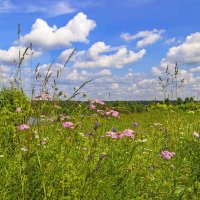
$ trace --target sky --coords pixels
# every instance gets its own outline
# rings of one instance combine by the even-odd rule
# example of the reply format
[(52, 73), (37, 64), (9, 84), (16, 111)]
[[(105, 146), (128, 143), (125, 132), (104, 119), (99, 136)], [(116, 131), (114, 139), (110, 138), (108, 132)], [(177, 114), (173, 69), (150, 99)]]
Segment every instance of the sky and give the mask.
[[(38, 70), (43, 78), (52, 62), (54, 62), (48, 73), (52, 73), (50, 81), (55, 78), (58, 70), (62, 68), (62, 74), (57, 83), (59, 89), (69, 96), (73, 93), (74, 89), (78, 87), (86, 81), (91, 80), (82, 90), (89, 98), (96, 98), (104, 100), (147, 100), (162, 99), (167, 96), (171, 99), (176, 98), (175, 83), (163, 88), (168, 77), (170, 84), (173, 77), (176, 62), (178, 66), (177, 85), (177, 95), (183, 98), (190, 96), (197, 98), (200, 92), (200, 0), (176, 0), (170, 1), (162, 0), (125, 0), (121, 1), (107, 0), (45, 0), (41, 1), (37, 0), (0, 0), (0, 85), (8, 84), (16, 72), (16, 65), (19, 55), (18, 26), (20, 22), (20, 47), (21, 55), (32, 43), (32, 51), (29, 49), (22, 65), (23, 88), (26, 92), (30, 93), (31, 82), (34, 69), (39, 64)], [(64, 69), (64, 64), (74, 49), (76, 50)], [(51, 92), (50, 82), (46, 89)], [(165, 74), (168, 65), (169, 76)], [(182, 85), (180, 80), (184, 80)], [(39, 83), (37, 83), (38, 88), (39, 93)]]

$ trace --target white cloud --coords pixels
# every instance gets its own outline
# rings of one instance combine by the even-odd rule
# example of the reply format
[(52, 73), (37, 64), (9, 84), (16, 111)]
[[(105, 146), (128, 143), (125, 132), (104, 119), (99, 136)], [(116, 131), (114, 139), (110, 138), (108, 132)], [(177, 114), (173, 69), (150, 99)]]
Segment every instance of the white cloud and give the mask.
[(200, 72), (200, 66), (196, 66), (198, 67), (194, 67), (190, 69), (190, 72)]
[[(13, 46), (12, 46), (7, 50), (1, 50), (0, 48), (0, 63), (6, 64), (9, 65), (14, 65), (14, 61), (18, 62), (19, 58), (19, 47)], [(25, 62), (29, 59), (30, 59), (31, 52), (29, 48), (26, 55), (25, 56), (24, 62), (25, 60)], [(41, 52), (37, 51), (33, 51), (33, 57), (37, 57), (41, 55)], [(25, 47), (21, 47), (20, 49), (21, 53), (21, 58), (23, 54), (24, 53), (26, 48)]]
[(165, 42), (164, 43), (168, 45), (170, 45), (176, 42), (176, 38), (175, 37), (165, 40)]
[(8, 73), (12, 71), (10, 70), (12, 70), (10, 66), (6, 65), (0, 65), (0, 73)]
[(186, 37), (185, 41), (180, 45), (179, 46), (175, 46), (169, 49), (167, 54), (165, 58), (162, 60), (162, 64), (166, 66), (166, 64), (168, 64), (178, 62), (178, 64), (200, 64), (200, 32), (196, 32), (198, 33), (194, 33)]
[(96, 25), (95, 21), (88, 19), (86, 15), (83, 13), (78, 13), (74, 18), (67, 23), (64, 27), (58, 28), (54, 25), (55, 26), (51, 27), (47, 24), (47, 22), (41, 19), (37, 19), (33, 25), (32, 26), (31, 32), (22, 37), (21, 40), (23, 44), (28, 44), (33, 43), (33, 46), (38, 48), (39, 49), (50, 49), (69, 46), (71, 43), (76, 42), (82, 42), (87, 43), (88, 41), (87, 37), (89, 36), (90, 31), (94, 29)]
[(132, 84), (132, 85), (128, 87), (128, 91), (133, 91), (137, 90), (137, 85), (136, 84)]
[[(74, 50), (73, 48), (69, 48), (71, 49), (64, 50), (59, 56), (59, 60), (63, 61), (64, 62), (67, 60)], [(70, 59), (73, 60), (73, 57)]]
[(108, 76), (112, 74), (110, 70), (106, 69), (101, 70), (98, 74), (104, 76)]
[(152, 67), (151, 70), (152, 74), (158, 76), (156, 75), (160, 75), (162, 73), (161, 69), (160, 69), (157, 67)]
[(84, 70), (80, 71), (79, 71), (76, 69), (67, 69), (69, 70), (65, 71), (64, 76), (63, 75), (64, 79), (68, 81), (68, 80), (73, 81), (83, 82), (93, 78), (92, 74), (91, 74)]
[[(146, 51), (147, 50), (143, 49), (136, 53), (124, 47), (119, 47), (119, 49), (117, 50), (107, 45), (103, 42), (97, 42), (91, 46), (87, 51), (80, 51), (76, 53), (73, 57), (74, 64), (73, 67), (76, 68), (94, 68), (98, 67), (103, 68), (107, 68), (111, 67), (122, 68), (124, 65), (136, 62), (140, 59), (145, 55)], [(59, 57), (64, 62), (63, 58), (66, 58), (71, 50), (67, 50), (67, 51), (62, 52)], [(115, 51), (114, 54), (110, 52)], [(108, 53), (110, 54), (105, 54)]]
[(119, 89), (119, 84), (117, 83), (112, 83), (110, 87), (110, 88), (114, 90)]
[[(184, 78), (184, 87), (182, 93), (183, 97), (190, 96), (192, 96), (196, 94), (196, 92), (200, 90), (200, 76), (199, 78), (200, 67), (198, 66), (189, 68), (191, 64), (192, 66), (200, 64), (200, 32), (196, 32), (186, 37), (186, 39), (179, 45), (169, 48), (168, 53), (167, 51), (166, 57), (161, 60), (161, 67), (156, 69), (157, 68), (152, 68), (152, 73), (159, 76), (163, 74), (164, 75), (165, 74), (165, 70), (167, 66), (170, 73), (174, 74), (174, 69), (176, 61), (178, 64), (179, 69), (178, 74), (178, 78), (179, 80)], [(182, 69), (180, 68), (184, 65), (186, 69)], [(160, 70), (160, 74), (155, 72), (159, 72)]]
[[(78, 87), (84, 82), (88, 80), (93, 79), (94, 80), (84, 87), (82, 91), (83, 91), (87, 94), (87, 98), (99, 98), (105, 100), (110, 100), (108, 99), (117, 100), (136, 100), (147, 99), (151, 100), (155, 98), (155, 92), (157, 97), (157, 98), (162, 97), (160, 91), (154, 83), (154, 79), (149, 79), (146, 74), (132, 73), (134, 72), (121, 73), (120, 75), (114, 74), (99, 76), (99, 73), (103, 71), (107, 73), (107, 72), (103, 70), (110, 70), (106, 69), (101, 70), (100, 72), (94, 69), (83, 70), (71, 68), (65, 68), (65, 69), (59, 82), (58, 87), (60, 89), (65, 93), (70, 95), (73, 91), (73, 87)], [(63, 65), (56, 63), (52, 67), (53, 74), (56, 74), (57, 69), (59, 69)], [(40, 67), (39, 71), (45, 73), (47, 70), (49, 65), (44, 65)]]
[(144, 79), (138, 83), (139, 86), (143, 88), (147, 88), (153, 86), (151, 85), (156, 83), (156, 80), (154, 79)]
[(56, 78), (57, 74), (57, 73), (61, 68), (62, 72), (61, 77), (61, 82), (66, 81), (83, 81), (87, 80), (88, 77), (92, 78), (92, 74), (90, 74), (86, 71), (84, 70), (78, 71), (80, 70), (69, 68), (65, 68), (64, 70), (64, 66), (62, 64), (58, 63), (54, 63), (51, 68), (50, 70), (49, 69), (49, 65), (50, 67), (51, 63), (47, 64), (44, 64), (38, 67), (38, 71), (42, 74), (43, 78), (46, 74), (47, 73), (48, 69), (50, 74), (51, 73), (52, 73), (52, 77), (51, 75), (52, 80)]
[(137, 48), (141, 48), (145, 46), (148, 46), (156, 42), (162, 38), (162, 34), (164, 33), (164, 30), (160, 30), (154, 29), (151, 31), (147, 30), (138, 32), (137, 34), (133, 35), (132, 35), (128, 33), (123, 33), (121, 34), (121, 38), (122, 38), (127, 41), (129, 41), (141, 38), (143, 38), (136, 43)]

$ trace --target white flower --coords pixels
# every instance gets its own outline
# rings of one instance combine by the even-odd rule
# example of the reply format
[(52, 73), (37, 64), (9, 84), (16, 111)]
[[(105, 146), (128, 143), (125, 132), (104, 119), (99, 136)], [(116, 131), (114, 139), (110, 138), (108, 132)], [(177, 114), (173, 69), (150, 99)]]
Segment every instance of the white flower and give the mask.
[(28, 148), (24, 146), (24, 147), (21, 148), (21, 150), (25, 152), (28, 151)]
[(146, 140), (148, 139), (140, 139), (136, 142), (143, 142), (143, 143), (148, 141)]

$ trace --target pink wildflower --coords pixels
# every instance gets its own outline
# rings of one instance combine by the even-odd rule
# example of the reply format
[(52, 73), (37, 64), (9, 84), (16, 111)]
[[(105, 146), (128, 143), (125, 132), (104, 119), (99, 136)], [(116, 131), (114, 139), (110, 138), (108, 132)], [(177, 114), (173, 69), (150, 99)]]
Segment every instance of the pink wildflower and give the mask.
[(17, 107), (16, 110), (17, 113), (21, 112), (21, 108), (19, 107)]
[(162, 150), (161, 154), (166, 160), (170, 160), (175, 154), (175, 152), (163, 151)]
[(97, 107), (93, 104), (91, 104), (90, 103), (89, 108), (95, 110), (96, 108)]
[(191, 134), (197, 138), (200, 138), (200, 134), (197, 132), (195, 131)]
[(105, 103), (101, 100), (97, 99), (93, 99), (89, 101), (91, 105), (92, 104), (96, 103), (101, 105), (105, 105)]
[(23, 125), (19, 125), (18, 128), (19, 131), (21, 131), (31, 128), (26, 124), (21, 124)]
[(62, 126), (65, 128), (74, 128), (74, 124), (71, 122), (65, 122), (61, 124), (63, 125)]
[(110, 110), (106, 112), (106, 114), (107, 116), (112, 115), (114, 117), (120, 118), (119, 117), (119, 112), (118, 111)]
[(114, 138), (114, 139), (118, 137), (116, 132), (107, 132), (106, 136), (109, 137)]
[(48, 138), (42, 138), (41, 145), (46, 145), (48, 141)]
[(130, 129), (126, 129), (122, 132), (120, 132), (118, 138), (121, 138), (125, 136), (125, 137), (129, 137), (133, 139), (134, 141), (134, 133), (133, 135), (134, 131)]
[(112, 116), (115, 117), (119, 117), (119, 112), (116, 111), (112, 111)]

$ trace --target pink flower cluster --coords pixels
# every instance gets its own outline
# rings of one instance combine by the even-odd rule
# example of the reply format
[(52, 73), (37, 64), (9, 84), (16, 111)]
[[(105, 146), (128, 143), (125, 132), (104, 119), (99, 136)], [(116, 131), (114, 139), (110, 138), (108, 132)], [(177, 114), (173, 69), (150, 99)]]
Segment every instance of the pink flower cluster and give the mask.
[(107, 132), (106, 135), (108, 137), (114, 138), (114, 139), (118, 138), (118, 133), (114, 132)]
[(124, 131), (120, 132), (116, 133), (118, 132), (107, 132), (106, 136), (109, 137), (116, 139), (117, 138), (128, 137), (132, 139), (133, 141), (134, 139), (134, 133), (133, 135), (134, 131), (130, 129), (125, 129)]
[(31, 128), (26, 124), (22, 124), (20, 125), (19, 125), (17, 129), (20, 131), (21, 131)]
[(98, 109), (97, 110), (97, 106), (95, 104), (105, 105), (106, 104), (102, 101), (98, 99), (93, 99), (89, 101), (89, 108), (93, 110), (96, 110), (97, 113), (107, 116), (112, 116), (118, 118), (119, 118), (119, 112), (114, 110), (110, 110), (106, 111)]
[(97, 103), (95, 104), (105, 105), (105, 104), (102, 100), (96, 99), (92, 99), (89, 101), (90, 105), (93, 104)]
[(192, 134), (194, 137), (199, 138), (200, 138), (200, 134), (198, 132), (194, 131)]
[(110, 110), (105, 113), (107, 115), (105, 116), (110, 116), (111, 114), (111, 116), (119, 118), (119, 112), (118, 111)]
[(62, 126), (65, 128), (74, 128), (74, 124), (71, 122), (65, 122), (61, 124), (63, 125)]
[(161, 154), (166, 160), (170, 160), (175, 154), (175, 152), (163, 151), (162, 150)]
[(102, 100), (96, 99), (91, 99), (89, 102), (89, 108), (95, 110), (96, 109), (96, 105), (93, 104), (96, 104), (105, 105), (105, 104)]
[(97, 107), (93, 104), (91, 104), (90, 103), (89, 108), (95, 110), (96, 108)]

